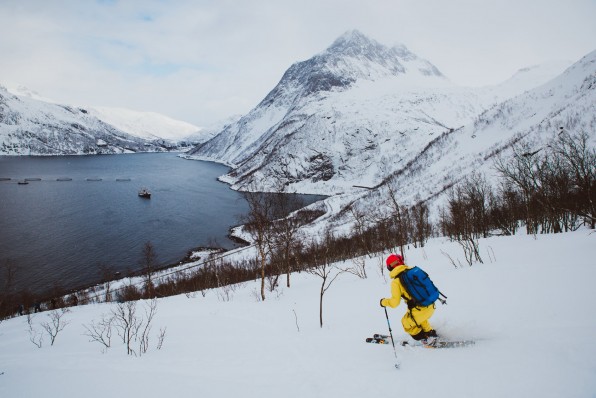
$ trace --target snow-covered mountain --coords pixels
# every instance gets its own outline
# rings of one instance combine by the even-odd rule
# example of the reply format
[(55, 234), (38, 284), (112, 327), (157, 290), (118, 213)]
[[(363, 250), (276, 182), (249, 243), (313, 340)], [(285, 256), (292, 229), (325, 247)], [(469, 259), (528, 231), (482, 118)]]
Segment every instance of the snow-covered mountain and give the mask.
[(41, 101), (57, 104), (59, 102), (47, 97), (42, 95), (38, 92), (26, 86), (19, 84), (13, 85), (2, 83), (0, 86), (4, 87), (9, 93), (16, 95), (20, 97), (25, 97), (30, 98)]
[(61, 155), (84, 154), (107, 154), (133, 152), (162, 151), (168, 147), (162, 142), (153, 142), (127, 133), (91, 115), (87, 109), (43, 101), (33, 96), (16, 96), (0, 85), (0, 155)]
[(348, 203), (366, 214), (374, 211), (379, 214), (388, 209), (389, 188), (398, 193), (401, 205), (412, 205), (421, 200), (429, 201), (431, 211), (436, 211), (436, 204), (444, 200), (444, 190), (474, 172), (481, 172), (497, 187), (497, 174), (493, 164), (497, 156), (510, 156), (513, 144), (523, 141), (532, 145), (532, 149), (538, 150), (549, 144), (562, 129), (571, 132), (585, 132), (589, 134), (589, 145), (596, 148), (596, 50), (574, 64), (559, 76), (540, 86), (494, 106), (480, 115), (472, 122), (458, 129), (447, 131), (437, 136), (409, 161), (401, 163), (398, 168), (374, 189), (335, 199), (326, 205), (335, 208), (321, 223), (345, 226), (354, 221), (338, 210)]
[(211, 139), (229, 126), (237, 122), (243, 115), (233, 115), (228, 117), (210, 124), (203, 127), (197, 132), (186, 137), (185, 139), (194, 145), (201, 144)]
[(183, 140), (187, 140), (191, 136), (201, 135), (201, 128), (192, 124), (182, 121), (174, 119), (162, 114), (154, 112), (144, 112), (121, 108), (92, 106), (86, 108), (89, 113), (127, 133), (136, 136), (149, 140), (164, 139), (174, 142)]
[(519, 70), (509, 79), (497, 85), (486, 87), (488, 91), (494, 93), (495, 98), (495, 102), (500, 102), (535, 88), (543, 84), (562, 73), (574, 63), (570, 61), (559, 60), (547, 62), (543, 64), (526, 67)]
[[(570, 132), (589, 132), (592, 144), (596, 146), (596, 50), (574, 64), (558, 77), (532, 90), (497, 105), (477, 117), (474, 122), (460, 129), (445, 134), (430, 144), (425, 152), (420, 154), (413, 163), (399, 170), (392, 180), (394, 184), (400, 185), (407, 181), (409, 186), (419, 185), (416, 190), (418, 194), (426, 188), (426, 196), (430, 198), (435, 192), (431, 192), (428, 188), (455, 181), (473, 170), (494, 174), (493, 161), (497, 154), (502, 153), (506, 155), (512, 144), (524, 140), (539, 149), (548, 144), (562, 128)], [(424, 184), (415, 184), (415, 181), (424, 181)]]
[(386, 47), (355, 30), (343, 35), (324, 51), (305, 61), (294, 64), (286, 72), (278, 84), (253, 110), (210, 140), (189, 152), (194, 158), (219, 161), (232, 166), (233, 170), (222, 179), (237, 189), (279, 190), (281, 185), (290, 191), (329, 194), (352, 190), (354, 185), (373, 186), (418, 157), (427, 145), (440, 135), (470, 123), (485, 110), (506, 98), (522, 93), (527, 87), (510, 83), (506, 89), (498, 88), (470, 89), (455, 86), (428, 61), (420, 58), (401, 45)]
[[(44, 119), (53, 119), (60, 120), (64, 119), (63, 109), (77, 109), (89, 117), (93, 117), (117, 130), (119, 135), (129, 135), (135, 140), (141, 140), (145, 149), (184, 147), (203, 142), (211, 138), (215, 133), (189, 123), (174, 119), (160, 113), (136, 111), (124, 108), (104, 107), (84, 107), (62, 104), (50, 98), (45, 97), (33, 90), (21, 85), (4, 86), (7, 93), (15, 96), (29, 105), (22, 107), (15, 105), (15, 101), (11, 102), (15, 108), (11, 113), (19, 113), (22, 120), (28, 119), (31, 125), (37, 123), (45, 124)], [(22, 147), (28, 147), (29, 137), (24, 135), (20, 140), (19, 133), (0, 124), (0, 137), (11, 134), (10, 144), (11, 148)], [(82, 153), (97, 153), (84, 151), (71, 145), (67, 148), (59, 145), (54, 146), (40, 153), (34, 151), (30, 154), (59, 154), (63, 148), (67, 151), (63, 154)], [(0, 152), (0, 154), (23, 154), (23, 151), (10, 150)], [(61, 131), (57, 122), (54, 131), (59, 136)], [(3, 104), (2, 112), (9, 112), (7, 104)], [(106, 153), (105, 146), (100, 145), (101, 149), (98, 153)], [(92, 135), (95, 127), (91, 127), (88, 131)], [(39, 116), (40, 109), (44, 113), (44, 117)], [(30, 128), (23, 125), (19, 130)], [(130, 150), (137, 151), (138, 149), (129, 147)], [(53, 111), (57, 111), (57, 115), (52, 115)], [(81, 126), (89, 122), (82, 121)], [(107, 142), (99, 137), (100, 142)], [(121, 151), (114, 149), (116, 153)], [(26, 153), (30, 153), (28, 148)], [(22, 144), (18, 143), (21, 139)]]

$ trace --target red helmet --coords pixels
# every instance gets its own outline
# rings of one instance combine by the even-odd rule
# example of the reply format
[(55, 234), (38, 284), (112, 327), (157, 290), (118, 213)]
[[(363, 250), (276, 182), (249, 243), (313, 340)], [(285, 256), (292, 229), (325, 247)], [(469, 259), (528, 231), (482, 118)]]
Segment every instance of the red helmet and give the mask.
[(386, 261), (386, 265), (388, 270), (391, 271), (396, 267), (404, 264), (404, 260), (402, 255), (398, 254), (391, 254), (387, 257)]

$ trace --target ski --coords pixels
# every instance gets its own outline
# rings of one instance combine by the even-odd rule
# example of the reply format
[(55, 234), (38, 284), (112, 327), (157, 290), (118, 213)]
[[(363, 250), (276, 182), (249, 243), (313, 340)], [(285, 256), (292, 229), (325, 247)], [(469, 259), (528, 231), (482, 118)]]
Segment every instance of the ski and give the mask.
[(378, 334), (374, 334), (372, 338), (370, 337), (366, 338), (366, 342), (368, 343), (381, 344), (388, 344), (391, 342), (390, 337), (391, 339), (390, 335)]
[(405, 340), (398, 343), (403, 347), (420, 347), (432, 349), (454, 348), (467, 347), (475, 344), (475, 341), (471, 340), (451, 341), (445, 341), (437, 340), (433, 345), (428, 345), (418, 341), (413, 342)]
[[(404, 347), (420, 347), (433, 349), (434, 348), (454, 348), (465, 347), (470, 346), (475, 344), (475, 340), (444, 341), (446, 340), (438, 340), (432, 345), (425, 344), (420, 341), (410, 341), (408, 340), (396, 341), (396, 345)], [(366, 338), (366, 343), (381, 344), (389, 344), (391, 343), (389, 335), (379, 334), (374, 334), (373, 337)]]
[(372, 337), (368, 337), (365, 341), (368, 343), (379, 344), (389, 344), (390, 342), (388, 339)]

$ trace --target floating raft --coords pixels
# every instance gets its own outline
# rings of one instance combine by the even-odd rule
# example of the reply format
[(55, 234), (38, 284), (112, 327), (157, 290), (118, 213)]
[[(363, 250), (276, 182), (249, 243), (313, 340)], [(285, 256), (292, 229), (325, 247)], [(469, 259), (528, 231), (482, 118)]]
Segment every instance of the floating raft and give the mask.
[(12, 179), (10, 178), (4, 177), (0, 177), (0, 181), (9, 181)]
[(123, 182), (127, 181), (131, 181), (131, 179), (129, 178), (117, 178), (116, 181)]
[(58, 178), (57, 181), (72, 181), (72, 178), (64, 177), (66, 178)]
[(25, 178), (25, 181), (41, 181), (41, 178)]
[(102, 181), (102, 178), (88, 178), (85, 180), (90, 181)]

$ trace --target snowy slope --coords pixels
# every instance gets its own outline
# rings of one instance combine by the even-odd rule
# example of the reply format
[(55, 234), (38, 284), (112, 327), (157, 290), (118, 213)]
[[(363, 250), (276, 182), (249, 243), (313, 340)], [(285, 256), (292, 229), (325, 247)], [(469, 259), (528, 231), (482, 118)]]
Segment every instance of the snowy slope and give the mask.
[(511, 144), (522, 140), (531, 144), (536, 151), (549, 143), (562, 128), (569, 132), (587, 132), (592, 140), (588, 143), (596, 147), (596, 50), (586, 56), (566, 70), (563, 74), (543, 85), (496, 106), (482, 114), (472, 123), (438, 139), (406, 169), (400, 170), (389, 182), (395, 187), (400, 187), (400, 194), (407, 201), (413, 201), (415, 194), (427, 199), (436, 194), (445, 186), (460, 179), (473, 171), (485, 173), (488, 177), (495, 175), (493, 163), (497, 154), (507, 155), (511, 153)]
[[(294, 275), (292, 287), (269, 293), (265, 302), (256, 301), (259, 282), (246, 283), (231, 290), (209, 290), (205, 295), (177, 296), (159, 300), (148, 353), (140, 358), (130, 357), (115, 332), (110, 349), (102, 355), (100, 345), (89, 341), (83, 326), (98, 321), (115, 306), (103, 303), (75, 308), (63, 318), (69, 322), (51, 347), (46, 335), (41, 349), (30, 343), (26, 317), (19, 317), (0, 323), (0, 396), (13, 398), (41, 396), (80, 397), (131, 396), (154, 397), (173, 396), (322, 397), (439, 396), (443, 398), (480, 397), (592, 398), (596, 389), (596, 345), (589, 339), (596, 334), (596, 318), (589, 314), (593, 281), (596, 277), (594, 234), (585, 229), (571, 233), (555, 235), (500, 237), (479, 240), (484, 264), (454, 269), (446, 255), (465, 264), (460, 246), (440, 239), (431, 240), (424, 248), (406, 250), (407, 263), (423, 267), (449, 298), (447, 306), (439, 306), (431, 321), (440, 334), (449, 338), (474, 338), (477, 342), (474, 347), (446, 350), (397, 347), (401, 370), (394, 369), (395, 357), (391, 345), (364, 344), (364, 338), (374, 333), (387, 333), (387, 323), (378, 299), (389, 296), (389, 281), (379, 272), (384, 256), (366, 259), (368, 279), (360, 279), (350, 274), (341, 274), (324, 296), (324, 327), (319, 327), (318, 301), (321, 279), (305, 273)], [(405, 309), (404, 305), (388, 311), (395, 339), (407, 338), (399, 323)], [(44, 312), (33, 317), (33, 329), (39, 331), (48, 318)], [(162, 350), (156, 350), (158, 329), (167, 328)], [(573, 278), (560, 277), (564, 271), (573, 272)]]
[(154, 112), (143, 112), (120, 108), (92, 106), (87, 108), (91, 114), (108, 123), (128, 133), (148, 140), (157, 139), (164, 139), (172, 141), (186, 140), (189, 136), (198, 134), (201, 128), (192, 124), (171, 118), (162, 114)]
[(114, 153), (149, 151), (157, 151), (164, 150), (161, 146), (122, 131), (90, 114), (86, 109), (53, 103), (41, 100), (34, 96), (17, 96), (7, 91), (4, 87), (0, 86), (0, 155), (60, 155)]
[[(41, 95), (35, 91), (21, 85), (5, 86), (9, 93), (26, 100), (34, 100), (60, 107), (77, 108), (83, 110), (89, 115), (93, 116), (102, 121), (129, 135), (145, 140), (157, 142), (161, 140), (169, 146), (181, 141), (189, 141), (202, 142), (212, 137), (214, 133), (204, 132), (202, 128), (155, 112), (143, 112), (123, 108), (105, 107), (86, 107), (68, 106)], [(47, 112), (51, 112), (52, 107), (45, 105)]]
[(486, 87), (486, 89), (494, 91), (497, 98), (501, 99), (500, 103), (504, 98), (508, 99), (527, 91), (535, 88), (547, 82), (553, 78), (561, 74), (575, 62), (565, 61), (559, 61), (552, 61), (539, 65), (535, 65), (520, 69), (509, 79), (498, 85)]
[(228, 117), (210, 124), (203, 127), (197, 132), (186, 137), (186, 140), (195, 145), (201, 144), (209, 140), (218, 134), (225, 129), (230, 125), (236, 123), (243, 115), (233, 115)]
[(433, 219), (437, 218), (439, 205), (444, 203), (446, 189), (474, 172), (483, 173), (495, 189), (500, 181), (493, 165), (497, 155), (506, 157), (511, 155), (511, 145), (522, 141), (528, 143), (537, 150), (547, 145), (562, 128), (569, 132), (588, 132), (591, 146), (596, 147), (596, 50), (574, 64), (559, 76), (540, 86), (494, 106), (463, 127), (436, 135), (427, 143), (421, 152), (412, 152), (407, 156), (398, 157), (398, 166), (393, 173), (388, 173), (387, 178), (373, 190), (364, 190), (325, 201), (333, 204), (334, 209), (329, 211), (313, 225), (305, 227), (306, 234), (329, 225), (340, 234), (346, 233), (354, 221), (350, 214), (337, 210), (350, 205), (362, 213), (381, 217), (391, 210), (389, 206), (389, 186), (396, 193), (400, 205), (411, 206), (422, 200), (427, 201)]
[(444, 203), (446, 189), (473, 172), (482, 173), (495, 188), (499, 181), (494, 165), (497, 154), (504, 157), (511, 156), (513, 143), (526, 142), (535, 150), (543, 148), (563, 129), (569, 132), (587, 132), (590, 138), (589, 145), (596, 148), (596, 50), (581, 59), (557, 77), (536, 88), (494, 106), (463, 127), (434, 135), (429, 142), (409, 143), (406, 148), (419, 148), (424, 144), (423, 150), (410, 152), (400, 150), (392, 159), (397, 162), (396, 168), (374, 190), (363, 190), (328, 200), (327, 204), (333, 201), (334, 210), (328, 211), (326, 216), (316, 221), (316, 225), (305, 227), (309, 231), (315, 231), (330, 225), (339, 233), (347, 232), (354, 221), (349, 213), (338, 210), (350, 205), (362, 213), (381, 217), (391, 210), (389, 202), (389, 186), (397, 195), (400, 205), (411, 206), (422, 200), (427, 201), (432, 219), (436, 219), (438, 206)]
[(441, 134), (468, 124), (489, 107), (523, 92), (553, 72), (553, 68), (534, 68), (519, 73), (504, 85), (479, 89), (456, 87), (428, 61), (418, 57), (402, 45), (386, 47), (354, 30), (343, 35), (324, 51), (308, 60), (291, 65), (275, 88), (253, 110), (209, 141), (189, 153), (195, 158), (213, 160), (228, 164), (234, 168), (223, 180), (240, 190), (277, 190), (281, 187), (296, 192), (331, 194), (352, 190), (353, 185), (374, 186), (418, 156), (431, 141)]
[(41, 95), (40, 93), (25, 86), (17, 84), (18, 85), (11, 85), (2, 83), (4, 84), (0, 84), (10, 93), (22, 97), (26, 97), (37, 100), (50, 103), (58, 104), (58, 102), (50, 98)]

